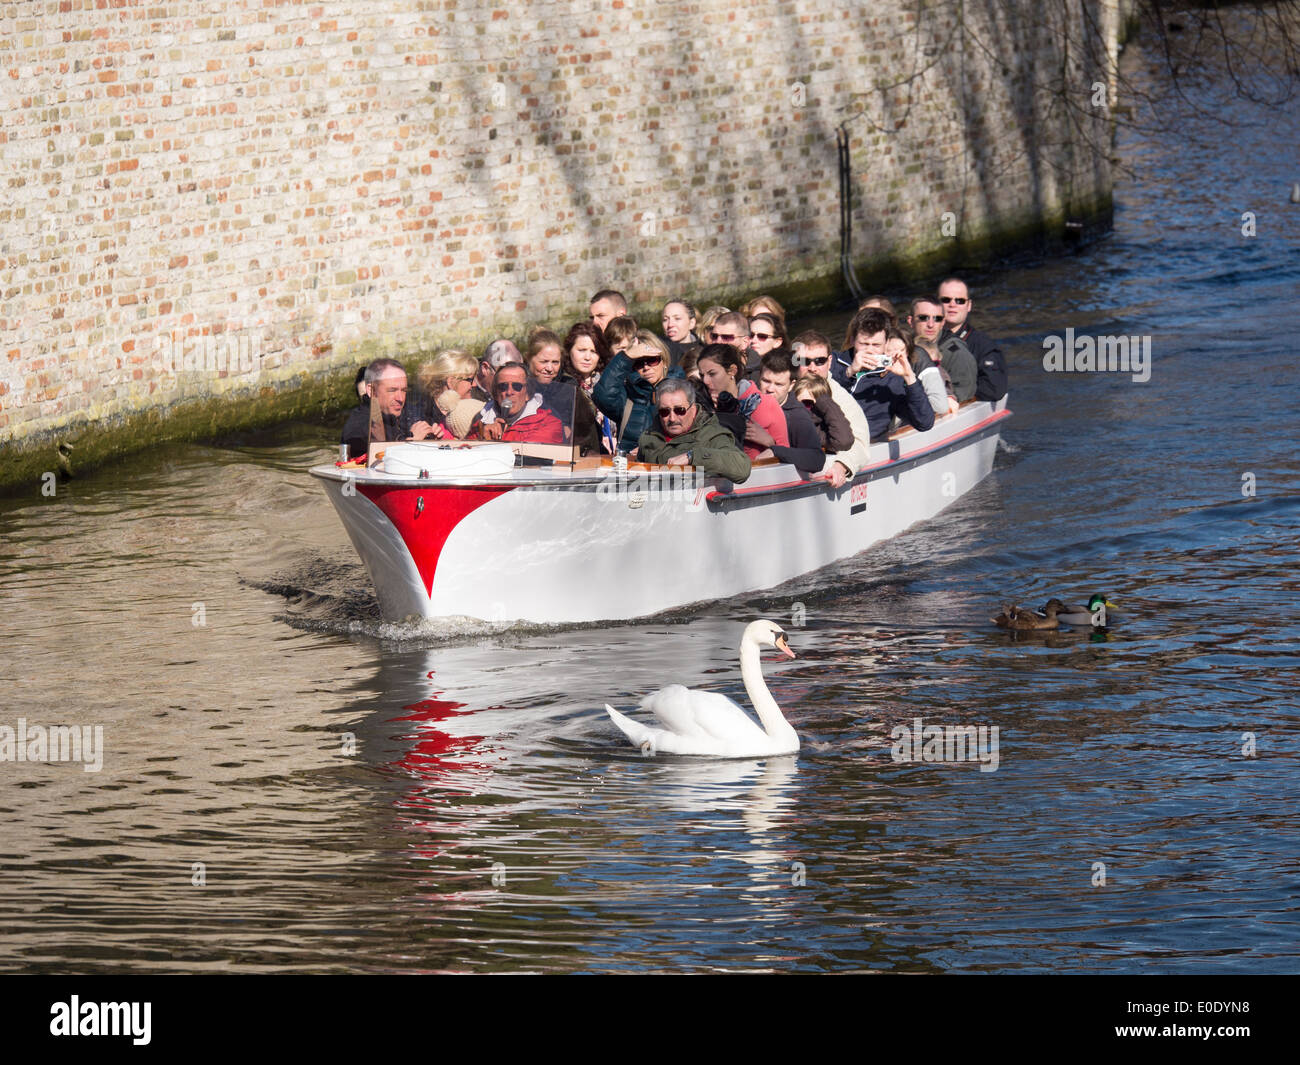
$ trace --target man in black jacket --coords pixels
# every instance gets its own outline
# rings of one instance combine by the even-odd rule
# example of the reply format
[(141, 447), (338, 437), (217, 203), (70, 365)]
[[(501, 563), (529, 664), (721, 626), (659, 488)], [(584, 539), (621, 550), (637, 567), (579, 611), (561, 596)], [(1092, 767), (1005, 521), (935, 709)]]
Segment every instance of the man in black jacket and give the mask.
[[(390, 358), (375, 359), (366, 369), (365, 379), (368, 395), (349, 413), (341, 435), (341, 441), (349, 446), (349, 456), (353, 458), (366, 455), (371, 440), (399, 441), (409, 439), (423, 440), (433, 429), (427, 421), (414, 419), (420, 417), (407, 403), (407, 376), (401, 364)], [(382, 418), (376, 418), (372, 433), (373, 407), (376, 403)]]
[(781, 446), (760, 426), (753, 422), (747, 423), (746, 438), (750, 443), (770, 449), (778, 460), (794, 465), (806, 478), (821, 472), (825, 459), (820, 436), (810, 414), (792, 394), (795, 370), (791, 356), (784, 348), (779, 348), (762, 355), (758, 386), (761, 392), (772, 395), (781, 406), (786, 422), (789, 447)]
[[(978, 375), (976, 360), (962, 340), (951, 334), (943, 337), (944, 316), (942, 308), (936, 299), (928, 297), (918, 297), (913, 299), (907, 321), (915, 333), (918, 344), (923, 341), (933, 346), (933, 351), (926, 349), (928, 354), (937, 358), (952, 384), (952, 393), (960, 404), (975, 397)], [(942, 338), (943, 346), (938, 345)]]
[(1008, 378), (1005, 357), (995, 342), (985, 334), (970, 327), (968, 320), (973, 305), (966, 282), (951, 276), (941, 283), (938, 290), (938, 299), (945, 315), (944, 332), (938, 344), (942, 348), (944, 339), (951, 335), (963, 341), (976, 361), (978, 374), (974, 398), (984, 400), (999, 400), (1008, 392)]

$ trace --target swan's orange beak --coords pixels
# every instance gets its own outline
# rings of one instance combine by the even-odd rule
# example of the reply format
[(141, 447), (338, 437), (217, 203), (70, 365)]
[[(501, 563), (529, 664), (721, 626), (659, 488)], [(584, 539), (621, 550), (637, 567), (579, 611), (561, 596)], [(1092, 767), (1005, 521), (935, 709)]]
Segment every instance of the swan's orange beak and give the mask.
[(789, 646), (786, 635), (782, 632), (777, 634), (774, 641), (776, 647), (787, 657), (794, 660), (797, 656)]

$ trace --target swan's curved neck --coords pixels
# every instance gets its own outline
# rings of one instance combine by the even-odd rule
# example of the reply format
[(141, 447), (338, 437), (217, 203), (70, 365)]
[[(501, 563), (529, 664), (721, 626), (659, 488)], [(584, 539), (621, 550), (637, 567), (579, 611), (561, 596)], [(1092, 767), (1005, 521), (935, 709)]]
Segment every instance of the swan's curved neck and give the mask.
[(770, 693), (763, 677), (759, 645), (747, 636), (742, 642), (740, 649), (741, 672), (745, 688), (751, 703), (768, 735), (773, 738), (784, 738), (794, 734), (794, 729), (785, 719), (780, 708)]

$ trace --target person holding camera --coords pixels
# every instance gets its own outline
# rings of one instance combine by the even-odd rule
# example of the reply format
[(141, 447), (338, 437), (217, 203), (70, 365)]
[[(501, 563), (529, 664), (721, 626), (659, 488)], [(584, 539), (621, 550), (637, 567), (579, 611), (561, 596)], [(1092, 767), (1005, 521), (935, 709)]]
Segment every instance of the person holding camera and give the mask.
[(832, 376), (857, 402), (867, 420), (873, 441), (887, 438), (894, 417), (920, 431), (933, 427), (935, 415), (925, 391), (912, 367), (906, 350), (896, 350), (892, 357), (886, 354), (887, 334), (894, 328), (890, 317), (882, 310), (873, 307), (861, 310), (854, 316), (846, 332), (845, 349), (833, 359)]

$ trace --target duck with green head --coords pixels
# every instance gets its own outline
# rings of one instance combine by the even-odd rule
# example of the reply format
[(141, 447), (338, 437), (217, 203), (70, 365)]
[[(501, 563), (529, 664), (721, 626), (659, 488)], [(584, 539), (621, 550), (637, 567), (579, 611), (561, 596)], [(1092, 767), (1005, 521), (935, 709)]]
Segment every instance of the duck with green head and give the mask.
[(1069, 605), (1056, 598), (1051, 599), (1044, 608), (1044, 613), (1053, 603), (1056, 607), (1056, 616), (1059, 621), (1070, 625), (1089, 626), (1096, 628), (1105, 628), (1107, 624), (1108, 611), (1117, 609), (1104, 593), (1092, 595), (1086, 607)]

